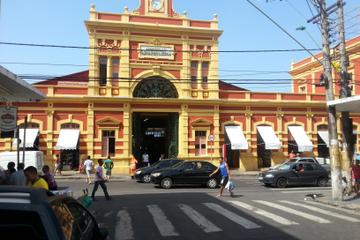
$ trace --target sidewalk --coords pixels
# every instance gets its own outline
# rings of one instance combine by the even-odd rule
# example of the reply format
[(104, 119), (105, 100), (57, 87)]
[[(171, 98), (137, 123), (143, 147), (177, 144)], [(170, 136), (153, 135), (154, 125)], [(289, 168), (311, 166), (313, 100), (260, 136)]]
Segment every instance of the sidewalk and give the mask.
[[(63, 171), (62, 174), (62, 176), (58, 175), (55, 176), (55, 179), (58, 180), (73, 180), (84, 179), (84, 182), (86, 178), (86, 174), (81, 174), (77, 171)], [(111, 177), (111, 181), (118, 182), (129, 180), (131, 179), (131, 177), (127, 175), (113, 174)]]
[(331, 195), (325, 195), (327, 196), (316, 198), (316, 200), (314, 201), (321, 203), (329, 205), (334, 206), (340, 207), (346, 209), (355, 210), (355, 212), (360, 213), (360, 198), (358, 195), (357, 197), (353, 195), (345, 198), (344, 201), (333, 201)]

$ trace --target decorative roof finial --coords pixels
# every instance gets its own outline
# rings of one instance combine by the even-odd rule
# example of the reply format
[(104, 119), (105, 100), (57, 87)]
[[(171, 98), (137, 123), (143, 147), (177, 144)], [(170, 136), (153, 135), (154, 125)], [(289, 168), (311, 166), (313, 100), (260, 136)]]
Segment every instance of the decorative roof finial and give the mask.
[(95, 11), (96, 10), (95, 5), (96, 4), (91, 3), (90, 7), (90, 11)]
[(125, 6), (124, 8), (124, 12), (127, 13), (129, 12), (129, 10), (128, 6)]
[(213, 20), (217, 21), (218, 19), (218, 14), (214, 14), (213, 16)]
[(187, 11), (183, 11), (183, 16), (186, 17), (187, 17), (187, 13), (188, 15)]

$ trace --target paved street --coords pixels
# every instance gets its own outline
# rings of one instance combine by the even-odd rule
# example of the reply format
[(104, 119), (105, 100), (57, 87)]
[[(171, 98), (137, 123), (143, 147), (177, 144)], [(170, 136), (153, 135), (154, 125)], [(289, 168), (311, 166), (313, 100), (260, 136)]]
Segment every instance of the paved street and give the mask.
[[(352, 211), (304, 200), (305, 195), (309, 193), (321, 193), (326, 195), (330, 194), (330, 188), (306, 187), (300, 188), (275, 189), (262, 187), (253, 177), (235, 179), (237, 186), (235, 198), (226, 197), (220, 198), (215, 197), (219, 191), (196, 187), (184, 187), (165, 190), (155, 187), (151, 184), (141, 184), (132, 180), (108, 183), (108, 188), (113, 197), (113, 201), (106, 201), (100, 188), (97, 199), (90, 208), (100, 223), (105, 223), (110, 232), (111, 239), (228, 239), (348, 239), (357, 239), (360, 233), (360, 216)], [(80, 181), (61, 181), (60, 185), (70, 185), (77, 196), (85, 185)]]

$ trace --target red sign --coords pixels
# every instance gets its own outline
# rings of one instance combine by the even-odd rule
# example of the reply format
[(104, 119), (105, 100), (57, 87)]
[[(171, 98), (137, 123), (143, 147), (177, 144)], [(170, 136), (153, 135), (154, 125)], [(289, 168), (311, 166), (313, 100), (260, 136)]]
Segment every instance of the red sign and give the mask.
[(9, 106), (1, 106), (0, 109), (0, 130), (3, 131), (7, 132), (8, 131), (12, 131), (16, 129), (17, 123), (17, 107)]

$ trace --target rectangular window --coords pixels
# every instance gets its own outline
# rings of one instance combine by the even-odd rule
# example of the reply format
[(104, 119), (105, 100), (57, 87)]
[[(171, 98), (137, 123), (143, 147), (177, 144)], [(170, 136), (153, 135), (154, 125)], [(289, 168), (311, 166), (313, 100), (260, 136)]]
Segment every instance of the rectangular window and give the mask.
[(191, 64), (191, 84), (193, 88), (196, 88), (197, 84), (197, 79), (198, 75), (197, 77), (198, 71), (198, 62), (196, 61), (192, 61)]
[(207, 143), (206, 136), (206, 131), (195, 131), (195, 155), (198, 156), (205, 156), (206, 154)]
[(118, 57), (113, 57), (112, 60), (112, 86), (118, 86), (119, 84), (119, 62), (120, 62)]
[(103, 56), (102, 55), (99, 59), (99, 82), (100, 86), (106, 86), (107, 82), (107, 57)]
[(115, 156), (115, 131), (113, 130), (103, 130), (102, 133), (102, 156), (104, 157), (111, 156)]
[(203, 62), (202, 65), (202, 81), (203, 85), (204, 83), (206, 84), (208, 83), (209, 67), (209, 62)]

